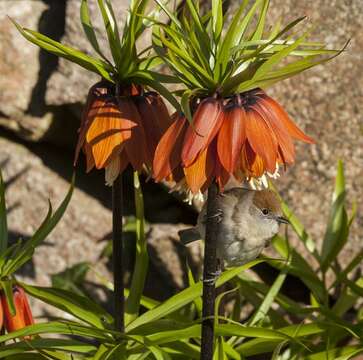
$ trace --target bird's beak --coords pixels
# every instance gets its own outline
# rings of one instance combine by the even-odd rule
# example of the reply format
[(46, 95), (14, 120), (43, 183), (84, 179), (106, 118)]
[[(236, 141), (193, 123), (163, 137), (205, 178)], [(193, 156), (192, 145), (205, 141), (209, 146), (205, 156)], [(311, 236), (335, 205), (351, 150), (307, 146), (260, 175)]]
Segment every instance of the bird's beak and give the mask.
[(275, 219), (279, 222), (278, 223), (290, 224), (289, 220), (281, 216), (279, 216)]

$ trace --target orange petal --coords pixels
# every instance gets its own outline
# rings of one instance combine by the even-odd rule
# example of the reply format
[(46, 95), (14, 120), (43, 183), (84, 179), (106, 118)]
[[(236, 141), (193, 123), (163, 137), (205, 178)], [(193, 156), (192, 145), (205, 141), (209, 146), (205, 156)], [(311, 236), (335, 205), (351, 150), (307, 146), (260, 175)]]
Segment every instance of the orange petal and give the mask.
[(265, 96), (261, 99), (263, 104), (265, 104), (269, 109), (272, 114), (276, 117), (277, 121), (280, 121), (286, 129), (292, 138), (306, 142), (314, 144), (316, 142), (312, 138), (306, 135), (303, 131), (298, 128), (295, 124), (289, 117), (286, 111), (274, 100), (270, 97)]
[(86, 135), (86, 140), (91, 146), (96, 168), (99, 169), (104, 167), (111, 157), (116, 155), (120, 152), (125, 141), (131, 138), (131, 129), (137, 125), (137, 124), (128, 117), (125, 117), (125, 114), (120, 112), (119, 106), (115, 104), (114, 100), (108, 100), (106, 103), (100, 106), (92, 106), (92, 107), (88, 115), (93, 118)]
[(163, 136), (160, 141), (156, 149), (153, 164), (153, 177), (157, 182), (162, 180), (169, 176), (172, 172), (180, 164), (181, 158), (180, 156), (184, 139), (185, 134), (187, 127), (187, 119), (183, 116), (176, 115), (173, 115), (176, 119), (168, 129)]
[(222, 123), (223, 117), (221, 116), (221, 103), (219, 100), (212, 98), (206, 98), (199, 105), (196, 112), (193, 117), (193, 126), (189, 126), (186, 134), (182, 152), (182, 162), (185, 167), (190, 166), (194, 161), (200, 152), (204, 150), (211, 142), (217, 133)]
[(168, 127), (172, 124), (172, 120), (170, 115), (164, 102), (160, 95), (154, 92), (150, 92), (145, 95), (150, 102), (151, 106), (152, 106), (153, 110), (157, 116), (157, 118), (156, 116), (158, 128), (161, 130), (162, 134), (166, 131)]
[(218, 136), (217, 148), (219, 160), (228, 173), (233, 173), (236, 167), (238, 158), (240, 155), (242, 147), (246, 137), (245, 130), (245, 120), (246, 114), (244, 109), (236, 105), (227, 108), (224, 115), (223, 122), (219, 131)]
[(3, 327), (4, 317), (4, 312), (1, 299), (0, 300), (0, 333)]
[(252, 108), (248, 108), (246, 113), (247, 117), (246, 126), (246, 133), (248, 141), (252, 148), (254, 152), (262, 158), (264, 162), (267, 171), (274, 173), (276, 168), (276, 161), (278, 149), (278, 146), (275, 134), (273, 132), (260, 115)]
[[(246, 141), (243, 146), (241, 156), (240, 171), (248, 177), (253, 177), (257, 178), (262, 176), (264, 172), (264, 166), (262, 158), (260, 156), (256, 155), (248, 141)], [(242, 173), (238, 175), (242, 178)]]
[(273, 113), (271, 113), (268, 107), (266, 107), (264, 102), (258, 101), (253, 107), (260, 115), (271, 127), (276, 137), (277, 141), (279, 145), (279, 150), (281, 150), (282, 159), (284, 163), (291, 164), (295, 161), (295, 153), (294, 146), (291, 139), (290, 135), (282, 124), (282, 123), (277, 120)]
[(26, 295), (23, 289), (19, 287), (15, 287), (13, 291), (13, 299), (15, 307), (16, 313), (13, 317), (10, 312), (10, 309), (7, 303), (4, 293), (1, 297), (1, 301), (4, 312), (4, 318), (5, 327), (8, 332), (12, 332), (23, 328), (34, 323), (30, 308), (27, 299)]
[(74, 166), (76, 165), (80, 151), (84, 143), (86, 136), (87, 131), (89, 127), (92, 122), (94, 115), (94, 110), (93, 112), (93, 116), (89, 113), (92, 107), (98, 108), (100, 106), (104, 105), (107, 100), (111, 96), (113, 84), (103, 80), (97, 83), (91, 87), (88, 93), (86, 104), (82, 112), (80, 128), (78, 130), (79, 134), (78, 141), (76, 147), (74, 162)]
[(86, 143), (85, 142), (83, 149), (84, 152), (86, 156), (86, 171), (87, 173), (92, 170), (95, 165), (94, 158), (92, 152), (92, 147), (90, 144)]
[(217, 160), (215, 172), (215, 175), (216, 181), (218, 185), (221, 192), (223, 192), (225, 186), (229, 180), (231, 175), (230, 174), (223, 166), (219, 160), (218, 158)]
[(171, 124), (171, 120), (167, 110), (159, 95), (155, 93), (150, 93), (144, 96), (140, 96), (135, 99), (135, 103), (141, 118), (146, 137), (148, 161), (151, 164), (153, 160), (156, 147), (162, 136)]
[(256, 178), (261, 177), (264, 173), (264, 164), (262, 159), (260, 156), (256, 156), (255, 160), (251, 166), (249, 176), (252, 177)]
[(25, 292), (22, 287), (17, 287), (17, 289), (19, 292), (22, 299), (24, 315), (25, 323), (27, 326), (30, 325), (34, 324), (34, 321), (32, 313), (28, 300), (27, 296)]
[(145, 134), (141, 118), (136, 106), (133, 101), (131, 97), (120, 97), (118, 100), (119, 107), (122, 118), (128, 120), (137, 124), (137, 126), (131, 128), (131, 136), (125, 143), (125, 149), (129, 159), (134, 169), (141, 172), (143, 164), (151, 165), (151, 160), (148, 159), (147, 150), (147, 146)]
[(212, 176), (215, 165), (215, 160), (213, 157), (213, 151), (208, 147), (201, 152), (194, 163), (190, 166), (184, 168), (185, 178), (186, 176), (186, 181), (190, 189), (194, 194), (198, 192), (202, 187), (205, 183), (209, 182)]

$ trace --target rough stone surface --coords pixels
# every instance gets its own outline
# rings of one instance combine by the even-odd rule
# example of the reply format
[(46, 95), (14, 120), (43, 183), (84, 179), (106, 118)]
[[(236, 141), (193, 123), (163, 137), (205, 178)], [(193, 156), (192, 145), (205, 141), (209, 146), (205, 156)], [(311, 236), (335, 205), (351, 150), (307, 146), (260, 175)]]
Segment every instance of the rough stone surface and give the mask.
[(318, 25), (313, 34), (314, 40), (326, 42), (330, 47), (342, 47), (347, 40), (351, 39), (349, 46), (343, 54), (329, 63), (312, 69), (296, 77), (278, 84), (269, 93), (277, 98), (301, 127), (317, 141), (316, 145), (297, 145), (297, 164), (288, 170), (287, 174), (278, 182), (278, 186), (298, 216), (317, 241), (321, 244), (329, 211), (338, 158), (344, 160), (349, 206), (356, 200), (358, 207), (358, 215), (353, 225), (351, 234), (343, 256), (345, 264), (362, 246), (363, 206), (361, 200), (363, 193), (363, 123), (362, 114), (363, 90), (361, 85), (363, 81), (363, 39), (357, 35), (363, 21), (363, 2), (351, 0), (326, 2), (309, 0), (303, 2), (295, 0), (287, 2), (283, 0), (276, 0), (272, 2), (274, 16), (280, 16), (288, 21), (302, 14), (307, 16), (310, 23)]
[[(23, 267), (19, 274), (20, 278), (40, 286), (51, 286), (51, 276), (81, 262), (87, 262), (107, 280), (112, 280), (108, 260), (101, 256), (107, 241), (111, 239), (111, 230), (112, 222), (109, 199), (111, 194), (110, 189), (103, 187), (103, 178), (87, 180), (81, 172), (77, 178), (77, 185), (66, 213), (56, 228), (36, 251), (32, 261)], [(8, 226), (12, 243), (20, 238), (27, 239), (34, 233), (46, 215), (48, 207), (48, 199), (52, 201), (53, 209), (57, 208), (69, 189), (69, 181), (72, 169), (70, 164), (67, 168), (66, 163), (71, 164), (71, 157), (57, 149), (50, 150), (47, 155), (39, 154), (39, 147), (33, 146), (29, 148), (0, 136), (0, 167), (6, 183), (6, 196), (8, 212)], [(188, 256), (190, 265), (195, 270), (200, 264), (200, 244), (186, 248), (180, 244), (177, 232), (186, 225), (153, 223), (148, 226), (147, 237), (150, 260), (149, 274), (146, 283), (146, 295), (156, 299), (165, 299), (186, 284), (186, 259)], [(34, 312), (36, 316), (47, 314), (63, 315), (39, 302), (35, 302)], [(100, 199), (89, 194), (89, 181), (93, 190), (102, 186), (104, 191)], [(132, 246), (126, 246), (127, 269), (132, 266)], [(101, 283), (94, 273), (90, 272), (88, 279), (93, 282)], [(63, 171), (56, 171), (51, 162), (61, 164)], [(97, 291), (98, 300), (104, 300), (105, 293)], [(125, 198), (126, 212), (129, 201), (127, 195)], [(164, 286), (155, 287), (156, 281)], [(127, 272), (126, 281), (131, 277)]]
[(15, 2), (11, 1), (0, 1), (0, 71), (1, 75), (0, 80), (0, 101), (1, 105), (0, 112), (4, 115), (10, 117), (21, 117), (27, 109), (30, 103), (33, 89), (36, 85), (39, 68), (39, 49), (31, 44), (19, 35), (18, 31), (8, 18), (7, 15), (24, 26), (31, 28), (37, 28), (42, 13), (46, 8), (45, 4), (41, 1), (33, 2), (19, 0)]

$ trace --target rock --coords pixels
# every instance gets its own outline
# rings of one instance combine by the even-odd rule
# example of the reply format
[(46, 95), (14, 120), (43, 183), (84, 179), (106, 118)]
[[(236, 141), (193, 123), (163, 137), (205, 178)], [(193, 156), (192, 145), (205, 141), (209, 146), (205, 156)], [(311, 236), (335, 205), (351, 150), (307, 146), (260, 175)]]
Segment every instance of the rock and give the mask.
[(0, 93), (0, 111), (2, 116), (18, 118), (22, 116), (27, 110), (31, 101), (33, 90), (37, 83), (39, 68), (39, 49), (23, 38), (11, 22), (8, 16), (24, 26), (31, 28), (37, 28), (43, 12), (46, 8), (45, 4), (39, 1), (35, 2), (30, 2), (26, 0), (20, 0), (15, 2), (11, 1), (2, 1), (0, 4), (0, 72), (2, 75), (0, 78), (0, 88), (2, 89)]
[(19, 33), (8, 17), (8, 16), (24, 26), (31, 28), (37, 28), (43, 13), (46, 9), (46, 5), (42, 1), (30, 2), (26, 0), (14, 1), (2, 1), (0, 4), (0, 71), (1, 75), (0, 80), (0, 124), (9, 128), (27, 137), (33, 136), (37, 139), (41, 138), (44, 129), (49, 127), (48, 115), (38, 121), (28, 113), (34, 94), (34, 90), (37, 85), (40, 68), (39, 58), (40, 54), (39, 49), (24, 39)]
[(273, 0), (271, 6), (272, 15), (289, 21), (305, 14), (311, 23), (317, 25), (312, 37), (316, 41), (326, 42), (331, 47), (341, 48), (349, 38), (353, 38), (345, 52), (330, 62), (312, 69), (289, 80), (279, 83), (268, 92), (283, 104), (292, 117), (317, 142), (314, 146), (297, 144), (297, 161), (276, 184), (287, 201), (320, 247), (322, 242), (329, 213), (337, 162), (338, 158), (344, 160), (347, 189), (348, 212), (353, 202), (358, 201), (358, 216), (354, 222), (348, 242), (340, 258), (344, 265), (362, 248), (363, 205), (361, 201), (363, 185), (363, 151), (362, 120), (359, 114), (363, 101), (363, 91), (361, 85), (363, 81), (363, 40), (359, 37), (353, 37), (363, 20), (363, 2), (334, 0), (328, 3), (310, 0), (302, 2), (295, 0), (288, 2), (281, 0)]
[[(65, 214), (55, 229), (47, 238), (43, 244), (36, 249), (33, 259), (22, 268), (18, 275), (21, 280), (40, 286), (51, 286), (51, 276), (82, 262), (88, 262), (105, 280), (111, 280), (110, 265), (107, 258), (101, 256), (107, 243), (111, 239), (112, 221), (110, 206), (111, 189), (103, 185), (103, 176), (94, 178), (94, 174), (86, 175), (80, 172), (77, 177), (76, 186), (73, 196)], [(20, 238), (27, 239), (35, 232), (46, 215), (48, 208), (48, 198), (56, 210), (68, 191), (72, 168), (72, 153), (62, 153), (55, 149), (48, 149), (45, 153), (41, 151), (44, 147), (39, 145), (28, 148), (23, 145), (0, 136), (0, 166), (6, 185), (6, 198), (8, 213), (8, 226), (10, 234), (10, 241), (14, 242)], [(148, 276), (145, 286), (145, 295), (160, 300), (172, 295), (186, 285), (186, 257), (188, 256), (191, 268), (196, 272), (201, 258), (199, 244), (186, 248), (179, 243), (178, 230), (186, 226), (179, 224), (165, 224), (155, 223), (150, 225), (147, 235), (148, 249), (150, 256), (150, 263)], [(35, 316), (64, 315), (52, 308), (32, 299)], [(126, 259), (128, 271), (132, 269), (134, 258), (134, 244), (126, 244)], [(96, 291), (95, 298), (104, 303), (107, 299), (105, 293), (91, 287), (89, 291)], [(87, 277), (90, 282), (100, 284), (100, 280), (92, 270)], [(126, 211), (128, 211), (128, 197), (125, 198)], [(130, 281), (129, 271), (124, 278)], [(160, 283), (158, 287), (152, 286), (156, 282)], [(98, 189), (96, 194), (94, 189)]]

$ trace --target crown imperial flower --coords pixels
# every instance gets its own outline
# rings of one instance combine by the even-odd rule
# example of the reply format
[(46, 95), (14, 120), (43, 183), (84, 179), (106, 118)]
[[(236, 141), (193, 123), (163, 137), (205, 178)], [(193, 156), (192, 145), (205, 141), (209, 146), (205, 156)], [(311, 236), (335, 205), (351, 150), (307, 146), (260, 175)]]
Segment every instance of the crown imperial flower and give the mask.
[(106, 170), (106, 183), (111, 185), (117, 176), (130, 164), (135, 170), (140, 171), (145, 167), (150, 168), (157, 143), (171, 122), (166, 106), (160, 96), (154, 92), (143, 93), (143, 89), (132, 85), (128, 87), (121, 89), (117, 95), (115, 87), (106, 81), (101, 81), (90, 89), (85, 109), (82, 117), (75, 157), (76, 164), (81, 149), (83, 148), (87, 161), (87, 173), (94, 167)]
[(11, 313), (5, 294), (1, 292), (0, 299), (0, 330), (3, 324), (8, 332), (12, 332), (23, 328), (34, 323), (32, 314), (25, 291), (19, 286), (14, 286), (13, 291), (13, 299), (15, 307), (15, 313), (13, 316)]
[(296, 126), (282, 107), (262, 90), (278, 82), (331, 59), (342, 51), (326, 49), (324, 44), (306, 42), (307, 32), (296, 38), (290, 31), (305, 18), (300, 18), (281, 28), (279, 23), (267, 33), (265, 24), (269, 0), (243, 1), (227, 26), (221, 0), (213, 1), (210, 13), (206, 17), (198, 2), (187, 0), (179, 17), (175, 17), (165, 6), (157, 2), (170, 19), (168, 24), (156, 24), (153, 33), (153, 43), (155, 51), (167, 64), (184, 88), (177, 92), (181, 97), (182, 112), (174, 117), (175, 121), (164, 134), (156, 150), (153, 167), (155, 181), (172, 179), (179, 182), (183, 173), (183, 181), (194, 194), (205, 191), (213, 181), (217, 182), (221, 191), (232, 176), (239, 181), (256, 181), (266, 183), (265, 175), (276, 177), (280, 166), (284, 168), (295, 161), (294, 139), (310, 143), (315, 142)]
[(293, 163), (295, 159), (293, 139), (299, 140), (309, 143), (314, 143), (312, 139), (303, 133), (292, 121), (280, 105), (260, 89), (256, 89), (224, 99), (207, 98), (201, 101), (193, 117), (193, 126), (182, 115), (172, 124), (161, 140), (155, 154), (154, 165), (154, 176), (157, 182), (172, 175), (174, 170), (181, 166), (184, 170), (185, 178), (193, 194), (206, 189), (212, 181), (216, 180), (222, 190), (231, 176), (241, 180), (261, 177), (265, 174), (274, 174), (280, 165), (284, 167)]

